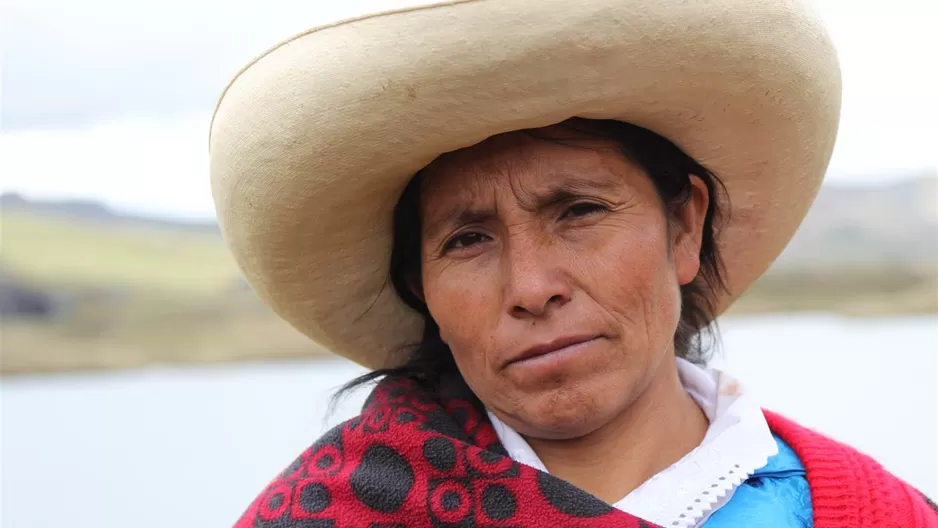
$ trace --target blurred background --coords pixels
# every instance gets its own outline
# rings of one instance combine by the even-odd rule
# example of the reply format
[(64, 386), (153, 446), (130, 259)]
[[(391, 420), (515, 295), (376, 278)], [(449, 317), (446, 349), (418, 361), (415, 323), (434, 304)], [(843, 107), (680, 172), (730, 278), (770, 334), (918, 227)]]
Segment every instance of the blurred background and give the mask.
[[(315, 347), (266, 309), (239, 276), (215, 225), (207, 171), (207, 125), (219, 91), (245, 62), (285, 36), (323, 22), (343, 18), (387, 2), (164, 0), (6, 0), (2, 9), (2, 131), (0, 139), (0, 301), (2, 328), (0, 395), (0, 525), (7, 528), (228, 527), (262, 487), (325, 429), (355, 414), (365, 394), (356, 394), (327, 412), (333, 390), (363, 369)], [(713, 363), (739, 377), (769, 407), (865, 451), (933, 498), (938, 496), (938, 132), (937, 3), (930, 0), (817, 0), (839, 52), (845, 81), (841, 130), (826, 182), (802, 229), (771, 270), (721, 320), (722, 341)]]

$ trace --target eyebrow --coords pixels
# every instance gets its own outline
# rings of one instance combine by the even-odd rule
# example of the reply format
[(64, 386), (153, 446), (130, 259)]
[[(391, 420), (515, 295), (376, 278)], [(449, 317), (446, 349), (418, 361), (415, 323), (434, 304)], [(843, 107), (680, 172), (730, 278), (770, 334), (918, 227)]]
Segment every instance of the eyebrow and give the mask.
[(590, 192), (603, 191), (610, 191), (620, 186), (621, 182), (613, 180), (600, 180), (572, 177), (548, 187), (545, 191), (531, 194), (531, 200), (523, 200), (522, 206), (525, 210), (536, 211), (580, 197)]
[[(571, 177), (537, 192), (528, 193), (522, 200), (521, 206), (524, 210), (534, 212), (543, 210), (552, 206), (572, 200), (591, 192), (613, 190), (622, 183), (612, 179), (606, 180), (600, 180)], [(451, 226), (460, 226), (475, 223), (482, 223), (496, 216), (497, 212), (495, 208), (471, 208), (453, 209), (432, 224), (426, 224), (428, 239), (434, 239), (438, 237), (440, 232)]]

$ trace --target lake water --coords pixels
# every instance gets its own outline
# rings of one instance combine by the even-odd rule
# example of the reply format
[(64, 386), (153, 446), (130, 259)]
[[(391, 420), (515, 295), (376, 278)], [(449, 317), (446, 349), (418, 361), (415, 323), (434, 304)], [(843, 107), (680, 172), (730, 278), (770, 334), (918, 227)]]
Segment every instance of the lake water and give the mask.
[[(292, 363), (231, 365), (207, 368), (171, 368), (122, 373), (18, 377), (2, 381), (2, 482), (2, 527), (7, 528), (194, 528), (230, 526), (260, 489), (326, 428), (354, 414), (366, 394), (357, 394), (326, 416), (330, 391), (363, 370), (345, 361), (322, 360)], [(938, 320), (934, 317), (855, 320), (820, 315), (729, 320), (723, 323), (723, 353), (712, 363), (737, 375), (765, 406), (788, 415), (873, 455), (885, 466), (934, 498), (938, 493)]]

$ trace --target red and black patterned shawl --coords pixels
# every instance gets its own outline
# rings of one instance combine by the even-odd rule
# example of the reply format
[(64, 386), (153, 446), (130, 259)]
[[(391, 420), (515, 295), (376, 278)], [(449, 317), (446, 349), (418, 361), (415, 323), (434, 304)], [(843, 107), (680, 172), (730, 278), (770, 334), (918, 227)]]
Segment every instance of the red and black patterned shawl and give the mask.
[(237, 523), (235, 528), (322, 528), (463, 527), (605, 527), (642, 528), (656, 526), (614, 508), (591, 495), (551, 475), (513, 461), (506, 453), (479, 402), (460, 379), (447, 381), (441, 395), (433, 393), (405, 380), (385, 380), (379, 383), (365, 403), (362, 414), (331, 429), (263, 490)]
[[(459, 377), (444, 382), (444, 391), (427, 391), (410, 382), (387, 379), (379, 383), (366, 402), (362, 414), (330, 430), (264, 489), (236, 524), (236, 528), (451, 528), (609, 527), (640, 528), (656, 526), (618, 510), (562, 480), (510, 459), (503, 448), (481, 404)], [(896, 477), (871, 458), (847, 446), (774, 413), (764, 411), (771, 430), (790, 444), (804, 463), (810, 487), (815, 528), (938, 528), (938, 507), (923, 494)]]

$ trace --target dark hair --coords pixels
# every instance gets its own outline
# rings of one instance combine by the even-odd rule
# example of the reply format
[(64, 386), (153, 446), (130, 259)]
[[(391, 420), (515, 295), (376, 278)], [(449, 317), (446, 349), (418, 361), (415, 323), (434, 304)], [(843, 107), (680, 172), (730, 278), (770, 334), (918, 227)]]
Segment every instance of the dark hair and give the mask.
[[(716, 337), (714, 293), (726, 289), (716, 236), (723, 214), (724, 186), (716, 175), (686, 154), (669, 140), (647, 129), (621, 121), (574, 118), (561, 124), (572, 133), (567, 137), (542, 137), (536, 129), (523, 131), (541, 138), (556, 141), (572, 141), (593, 138), (614, 140), (622, 155), (643, 169), (653, 182), (669, 219), (669, 229), (677, 213), (693, 197), (689, 175), (697, 175), (708, 188), (710, 200), (704, 223), (700, 253), (700, 270), (695, 280), (681, 287), (681, 314), (674, 338), (675, 355), (699, 364), (706, 364), (710, 347), (704, 340)], [(400, 366), (371, 371), (345, 384), (336, 395), (383, 377), (407, 378), (432, 390), (438, 390), (443, 377), (458, 372), (451, 350), (441, 339), (438, 327), (420, 296), (415, 291), (421, 288), (421, 235), (420, 198), (424, 175), (422, 170), (411, 179), (396, 204), (393, 217), (393, 241), (389, 272), (392, 285), (405, 304), (423, 316), (425, 325), (422, 340), (401, 350)]]

